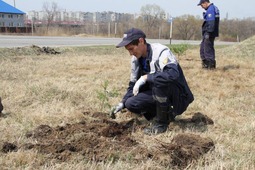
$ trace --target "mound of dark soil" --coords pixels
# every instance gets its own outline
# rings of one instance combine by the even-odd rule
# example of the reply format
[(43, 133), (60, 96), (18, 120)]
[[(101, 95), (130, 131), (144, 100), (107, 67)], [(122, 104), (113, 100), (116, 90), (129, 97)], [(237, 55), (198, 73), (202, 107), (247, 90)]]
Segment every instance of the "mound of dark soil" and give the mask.
[(31, 48), (38, 54), (36, 55), (45, 54), (59, 54), (61, 53), (57, 51), (53, 48), (49, 47), (41, 47), (34, 45), (31, 46)]
[(54, 55), (60, 54), (63, 52), (60, 52), (53, 48), (49, 47), (41, 47), (34, 45), (30, 45), (32, 46), (23, 47), (7, 48), (1, 48), (0, 50), (1, 56), (5, 57), (16, 56), (31, 55), (43, 55), (41, 54)]
[[(28, 150), (31, 149), (35, 149), (41, 153), (48, 155), (50, 155), (51, 159), (55, 159), (61, 161), (65, 161), (79, 154), (89, 161), (104, 162), (121, 160), (126, 161), (139, 162), (148, 160), (148, 159), (157, 161), (160, 165), (168, 166), (185, 167), (192, 161), (197, 160), (202, 155), (214, 148), (214, 144), (212, 140), (208, 138), (203, 138), (197, 135), (191, 134), (180, 134), (174, 137), (170, 143), (165, 143), (152, 137), (153, 147), (149, 148), (142, 142), (136, 139), (134, 133), (144, 127), (138, 119), (132, 119), (128, 121), (118, 123), (105, 117), (102, 119), (97, 119), (107, 114), (103, 113), (89, 113), (87, 112), (83, 114), (90, 115), (94, 119), (90, 120), (85, 119), (78, 123), (71, 124), (67, 124), (63, 126), (51, 127), (47, 125), (40, 125), (35, 129), (26, 133), (26, 137), (34, 139), (37, 142), (31, 143), (27, 143), (19, 147), (11, 143), (5, 143), (2, 150), (5, 153), (22, 149)], [(193, 122), (200, 124), (201, 122), (208, 123), (208, 121), (201, 119), (202, 115), (199, 115), (200, 122), (193, 117), (192, 119), (187, 119), (185, 123)]]

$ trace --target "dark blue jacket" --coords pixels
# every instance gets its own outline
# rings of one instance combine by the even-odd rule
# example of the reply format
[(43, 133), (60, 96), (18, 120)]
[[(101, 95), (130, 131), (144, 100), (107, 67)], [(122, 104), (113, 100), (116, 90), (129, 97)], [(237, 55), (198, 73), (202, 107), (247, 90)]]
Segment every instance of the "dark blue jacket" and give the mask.
[(219, 35), (219, 27), (220, 15), (219, 10), (212, 2), (203, 14), (204, 21), (202, 27), (202, 34), (203, 36), (207, 34), (209, 34), (210, 37), (218, 37)]
[[(185, 98), (185, 100), (183, 104), (182, 102), (182, 107), (178, 107), (176, 111), (177, 114), (180, 114), (185, 111), (187, 107), (194, 99), (193, 95), (187, 83), (184, 75), (182, 70), (180, 66), (175, 59), (174, 55), (171, 53), (170, 49), (165, 46), (159, 45), (156, 44), (157, 48), (159, 46), (161, 50), (157, 52), (153, 51), (154, 48), (149, 44), (147, 44), (147, 50), (148, 56), (146, 57), (146, 61), (138, 61), (143, 59), (141, 58), (137, 61), (138, 66), (139, 70), (135, 73), (137, 73), (137, 79), (139, 79), (142, 75), (147, 74), (148, 78), (147, 79), (147, 83), (149, 86), (151, 90), (153, 86), (161, 87), (168, 86), (170, 82), (174, 84), (180, 89), (181, 93), (180, 95)], [(125, 103), (125, 102), (128, 98), (133, 96), (133, 95), (132, 91), (136, 81), (131, 80), (129, 83), (129, 88), (128, 86), (127, 92), (124, 96), (122, 102)], [(163, 71), (159, 59), (161, 56), (166, 60), (167, 59), (168, 59), (167, 64), (163, 67)], [(157, 58), (154, 63), (153, 65), (149, 64), (153, 62), (153, 57)], [(169, 53), (169, 58), (161, 55), (165, 54), (164, 54)], [(149, 73), (153, 68), (155, 65), (155, 71), (152, 72), (154, 73)], [(157, 55), (156, 56), (151, 53), (157, 53)], [(176, 104), (177, 105), (179, 105), (178, 100)]]

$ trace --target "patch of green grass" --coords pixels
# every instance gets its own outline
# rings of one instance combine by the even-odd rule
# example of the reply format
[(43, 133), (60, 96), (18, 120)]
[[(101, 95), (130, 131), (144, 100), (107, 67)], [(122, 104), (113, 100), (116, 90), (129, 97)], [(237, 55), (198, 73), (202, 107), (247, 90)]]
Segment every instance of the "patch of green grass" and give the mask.
[(189, 49), (190, 45), (186, 44), (176, 44), (174, 45), (170, 45), (168, 46), (172, 52), (178, 56), (182, 55)]

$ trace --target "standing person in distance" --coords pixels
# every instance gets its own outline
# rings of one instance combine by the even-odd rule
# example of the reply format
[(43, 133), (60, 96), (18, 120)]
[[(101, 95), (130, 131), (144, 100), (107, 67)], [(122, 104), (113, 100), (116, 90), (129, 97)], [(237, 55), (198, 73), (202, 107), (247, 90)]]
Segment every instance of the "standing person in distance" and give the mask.
[(163, 133), (167, 130), (169, 123), (174, 120), (176, 116), (183, 113), (194, 99), (193, 95), (187, 83), (181, 67), (173, 54), (168, 47), (158, 43), (150, 44), (146, 42), (146, 35), (141, 29), (133, 28), (128, 30), (124, 33), (123, 40), (115, 47), (124, 47), (131, 54), (131, 75), (127, 91), (121, 102), (112, 109), (112, 114), (115, 114), (125, 108), (126, 108), (133, 113), (143, 115), (148, 120), (154, 119), (152, 126), (144, 129), (144, 133), (149, 135)]
[(202, 41), (200, 47), (200, 55), (202, 62), (202, 68), (209, 69), (215, 69), (216, 67), (215, 53), (214, 44), (215, 37), (218, 37), (219, 35), (219, 27), (220, 15), (219, 10), (212, 2), (211, 4), (209, 0), (200, 0), (199, 4), (197, 5), (200, 6), (207, 11), (202, 13), (204, 14), (203, 15), (204, 21), (202, 25), (202, 37), (203, 35)]

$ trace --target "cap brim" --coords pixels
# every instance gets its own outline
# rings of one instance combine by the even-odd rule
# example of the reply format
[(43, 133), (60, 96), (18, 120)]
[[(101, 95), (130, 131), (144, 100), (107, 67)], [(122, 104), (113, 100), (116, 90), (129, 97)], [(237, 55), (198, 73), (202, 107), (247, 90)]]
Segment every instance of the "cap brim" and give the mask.
[(124, 40), (120, 42), (116, 47), (117, 48), (125, 46), (132, 42), (131, 40)]

